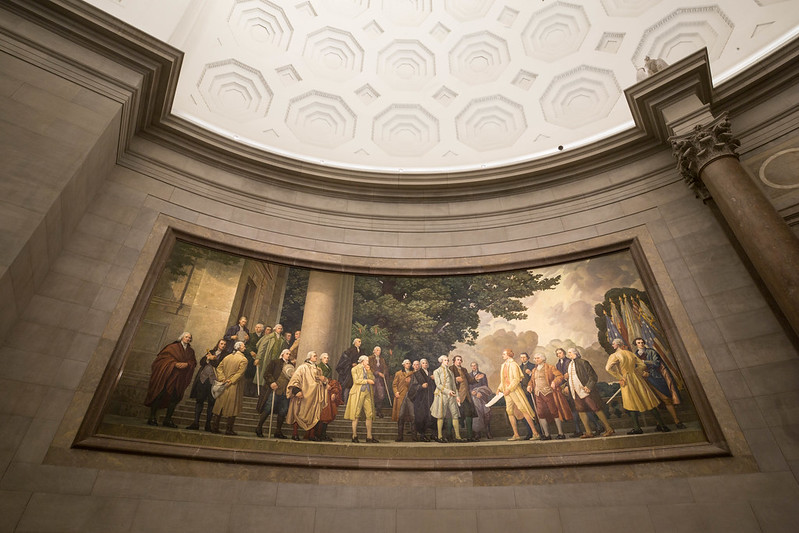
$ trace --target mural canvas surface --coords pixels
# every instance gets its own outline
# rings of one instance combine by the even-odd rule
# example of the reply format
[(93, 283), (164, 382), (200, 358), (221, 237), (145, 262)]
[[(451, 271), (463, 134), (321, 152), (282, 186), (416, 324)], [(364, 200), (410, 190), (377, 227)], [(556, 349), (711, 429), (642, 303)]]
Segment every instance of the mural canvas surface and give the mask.
[[(402, 450), (400, 456), (475, 458), (508, 455), (532, 456), (687, 445), (707, 440), (684, 379), (684, 358), (673, 348), (629, 249), (570, 262), (513, 271), (471, 275), (412, 277), (354, 275), (349, 295), (340, 302), (338, 325), (316, 324), (303, 313), (317, 296), (307, 289), (316, 272), (177, 241), (157, 278), (145, 308), (125, 349), (121, 371), (105, 406), (96, 434), (131, 441), (294, 454), (317, 454), (321, 457), (385, 457), (384, 446)], [(321, 338), (317, 330), (340, 330)]]

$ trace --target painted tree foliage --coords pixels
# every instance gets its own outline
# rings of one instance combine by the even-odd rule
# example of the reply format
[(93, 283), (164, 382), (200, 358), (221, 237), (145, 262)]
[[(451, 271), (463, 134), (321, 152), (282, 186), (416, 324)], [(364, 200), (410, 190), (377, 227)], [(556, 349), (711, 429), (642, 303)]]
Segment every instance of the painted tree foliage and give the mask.
[(289, 268), (280, 319), (280, 323), (286, 328), (286, 331), (293, 331), (301, 328), (310, 271), (302, 268)]
[(474, 344), (478, 336), (479, 310), (509, 320), (526, 319), (526, 308), (520, 300), (537, 292), (554, 288), (560, 281), (560, 276), (549, 278), (523, 270), (510, 272), (485, 274), (473, 276), (429, 277), (356, 277), (353, 320), (368, 327), (376, 325), (386, 331), (395, 356), (389, 359), (395, 369), (399, 364), (399, 355), (413, 358), (426, 357), (432, 361), (452, 350), (457, 342)]

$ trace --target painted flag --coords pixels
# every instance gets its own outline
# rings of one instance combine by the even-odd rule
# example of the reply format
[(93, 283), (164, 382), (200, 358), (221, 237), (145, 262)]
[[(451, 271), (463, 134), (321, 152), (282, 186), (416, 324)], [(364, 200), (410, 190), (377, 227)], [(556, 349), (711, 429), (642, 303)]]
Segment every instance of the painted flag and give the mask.
[(618, 330), (620, 334), (620, 337), (625, 343), (628, 347), (630, 345), (627, 330), (623, 321), (622, 315), (619, 308), (618, 303), (611, 301), (611, 317)]
[(606, 311), (605, 312), (603, 308), (603, 312), (605, 316), (606, 325), (608, 340), (609, 344), (610, 343), (617, 338), (621, 339), (622, 338), (621, 334), (616, 326), (608, 315)]
[(642, 337), (641, 332), (640, 324), (638, 320), (636, 320), (629, 300), (625, 294), (621, 302), (624, 320), (628, 331), (629, 337), (631, 341), (638, 337)]

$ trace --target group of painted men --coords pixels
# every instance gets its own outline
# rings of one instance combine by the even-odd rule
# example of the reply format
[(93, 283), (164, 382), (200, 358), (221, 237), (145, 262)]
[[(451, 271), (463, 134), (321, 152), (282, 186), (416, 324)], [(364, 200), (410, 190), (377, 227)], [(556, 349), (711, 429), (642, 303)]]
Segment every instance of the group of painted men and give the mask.
[[(575, 347), (567, 350), (558, 347), (555, 352), (557, 360), (555, 365), (548, 364), (545, 354), (535, 353), (531, 362), (527, 353), (520, 354), (521, 364), (516, 364), (511, 350), (504, 351), (499, 391), (504, 394), (507, 412), (514, 434), (510, 440), (530, 439), (551, 440), (550, 426), (554, 421), (557, 431), (556, 439), (565, 439), (562, 421), (575, 419), (575, 431), (571, 437), (590, 438), (601, 435), (607, 437), (614, 435), (615, 431), (610, 425), (597, 389), (598, 376), (591, 365)], [(656, 421), (656, 431), (666, 432), (670, 431), (657, 408), (663, 403), (678, 429), (687, 427), (679, 420), (675, 407), (681, 401), (675, 379), (657, 351), (648, 347), (643, 338), (635, 338), (635, 353), (626, 350), (622, 339), (613, 339), (612, 344), (614, 351), (607, 360), (606, 371), (618, 379), (623, 406), (631, 415), (634, 427), (627, 433), (633, 435), (643, 433), (640, 422), (640, 413), (651, 413)], [(525, 437), (520, 436), (516, 420), (524, 420), (530, 433)]]
[[(194, 422), (186, 428), (198, 431), (201, 415), (206, 410), (205, 430), (219, 434), (222, 419), (226, 421), (225, 435), (236, 435), (233, 426), (242, 409), (245, 394), (258, 397), (256, 408), (260, 416), (255, 434), (264, 438), (264, 424), (268, 418), (276, 439), (289, 438), (281, 432), (285, 422), (292, 426), (292, 439), (299, 440), (299, 429), (303, 429), (307, 440), (330, 441), (326, 427), (335, 419), (338, 406), (346, 403), (344, 418), (352, 421), (352, 442), (358, 442), (357, 425), (359, 417), (365, 418), (368, 444), (377, 442), (372, 433), (373, 419), (383, 417), (382, 408), (387, 400), (398, 429), (396, 441), (403, 441), (406, 427), (411, 428), (413, 441), (471, 442), (490, 437), (490, 406), (497, 400), (475, 361), (467, 372), (460, 355), (439, 357), (439, 367), (431, 372), (428, 360), (404, 361), (392, 380), (379, 345), (367, 357), (357, 337), (336, 364), (338, 380), (333, 379), (328, 353), (309, 352), (303, 363), (296, 362), (300, 331), (295, 332), (294, 343), (279, 323), (270, 329), (259, 323), (251, 335), (247, 327), (247, 317), (243, 317), (199, 360), (199, 371), (189, 332), (184, 332), (180, 339), (164, 347), (154, 360), (145, 403), (151, 409), (147, 424), (157, 425), (157, 409), (167, 408), (162, 426), (176, 428), (172, 415), (194, 375), (190, 397), (196, 400)], [(597, 390), (597, 374), (577, 349), (556, 349), (557, 364), (547, 364), (545, 355), (536, 352), (531, 363), (526, 353), (520, 354), (521, 364), (516, 364), (512, 350), (503, 350), (498, 392), (504, 400), (513, 435), (509, 440), (553, 439), (549, 426), (554, 422), (557, 432), (556, 439), (565, 439), (562, 421), (574, 419), (573, 412), (578, 412), (573, 437), (611, 436), (615, 433), (607, 418)], [(675, 380), (659, 354), (638, 337), (635, 353), (628, 351), (620, 339), (611, 341), (615, 351), (609, 356), (605, 370), (618, 379), (623, 407), (632, 415), (633, 427), (629, 434), (642, 434), (639, 413), (651, 412), (657, 422), (656, 431), (669, 431), (657, 408), (663, 403), (679, 428), (684, 428), (673, 407), (681, 402)], [(529, 432), (522, 438), (517, 421), (524, 421)]]
[[(352, 421), (352, 442), (358, 442), (357, 421), (363, 414), (367, 433), (366, 442), (377, 442), (372, 433), (372, 422), (375, 417), (382, 417), (383, 402), (387, 399), (392, 409), (392, 420), (397, 422), (397, 442), (403, 441), (406, 427), (412, 427), (413, 441), (427, 441), (445, 442), (444, 425), (449, 419), (447, 428), (453, 434), (448, 439), (456, 442), (479, 441), (482, 436), (490, 437), (490, 410), (487, 404), (493, 394), (487, 383), (485, 374), (481, 373), (477, 363), (471, 363), (471, 372), (463, 367), (463, 357), (455, 355), (450, 366), (449, 356), (440, 356), (438, 369), (431, 371), (427, 358), (412, 362), (406, 358), (402, 363), (402, 369), (395, 373), (390, 387), (386, 361), (379, 346), (374, 348), (371, 357), (363, 352), (361, 339), (356, 338), (340, 359), (336, 368), (347, 406), (344, 417)], [(459, 428), (463, 422), (467, 435), (463, 439)], [(428, 436), (428, 431), (434, 429), (433, 435)]]
[(186, 429), (198, 429), (203, 411), (207, 409), (205, 431), (219, 433), (221, 420), (226, 420), (225, 434), (234, 435), (233, 425), (242, 408), (244, 395), (256, 396), (263, 381), (263, 373), (257, 370), (267, 362), (276, 359), (285, 350), (288, 354), (287, 358), (295, 362), (301, 331), (296, 331), (292, 340), (291, 333), (284, 333), (282, 325), (278, 324), (271, 328), (259, 323), (252, 334), (247, 329), (247, 317), (241, 317), (238, 322), (227, 329), (223, 337), (197, 362), (194, 350), (190, 344), (193, 336), (185, 331), (178, 340), (167, 345), (158, 353), (151, 367), (151, 375), (144, 404), (151, 409), (147, 424), (157, 426), (157, 411), (166, 407), (166, 414), (160, 425), (176, 429), (172, 416), (186, 389), (191, 384), (190, 397), (196, 400), (194, 421)]

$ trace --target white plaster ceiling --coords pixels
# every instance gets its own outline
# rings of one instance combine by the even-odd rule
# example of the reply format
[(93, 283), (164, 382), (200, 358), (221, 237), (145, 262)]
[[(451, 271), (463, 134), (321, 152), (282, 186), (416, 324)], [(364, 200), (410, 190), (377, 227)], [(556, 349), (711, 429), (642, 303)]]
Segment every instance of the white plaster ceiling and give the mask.
[(393, 172), (448, 172), (494, 167), (533, 159), (578, 146), (633, 126), (623, 90), (636, 82), (636, 70), (648, 55), (671, 63), (707, 46), (716, 85), (797, 33), (799, 26), (799, 0), (728, 0), (713, 2), (658, 0), (135, 0), (89, 0), (94, 5), (185, 52), (172, 113), (237, 141), (294, 158), (339, 167)]

